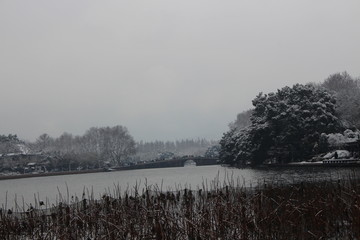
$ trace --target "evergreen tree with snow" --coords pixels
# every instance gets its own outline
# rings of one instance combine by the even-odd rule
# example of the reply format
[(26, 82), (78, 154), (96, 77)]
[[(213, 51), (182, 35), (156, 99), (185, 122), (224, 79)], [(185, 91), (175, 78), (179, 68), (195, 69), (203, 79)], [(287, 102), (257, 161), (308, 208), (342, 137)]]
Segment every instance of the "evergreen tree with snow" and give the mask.
[(296, 84), (292, 88), (286, 87), (280, 89), (275, 93), (264, 94), (260, 93), (253, 101), (254, 109), (251, 116), (251, 124), (246, 128), (240, 130), (232, 129), (224, 135), (220, 143), (221, 147), (220, 156), (224, 163), (242, 165), (246, 164), (257, 165), (261, 164), (265, 162), (286, 163), (297, 161), (309, 158), (314, 152), (314, 148), (318, 143), (321, 133), (332, 133), (343, 129), (341, 124), (335, 113), (335, 109), (336, 101), (333, 95), (322, 89), (309, 85)]

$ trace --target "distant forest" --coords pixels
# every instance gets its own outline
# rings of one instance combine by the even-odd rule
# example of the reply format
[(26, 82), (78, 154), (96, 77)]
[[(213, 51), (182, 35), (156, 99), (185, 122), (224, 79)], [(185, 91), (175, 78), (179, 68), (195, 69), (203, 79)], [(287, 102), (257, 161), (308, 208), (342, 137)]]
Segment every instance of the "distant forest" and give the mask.
[[(347, 72), (332, 74), (321, 83), (311, 83), (304, 85), (296, 84), (292, 87), (284, 87), (276, 92), (267, 94), (259, 93), (252, 101), (254, 108), (238, 114), (236, 120), (229, 125), (229, 131), (225, 133), (220, 142), (220, 157), (223, 163), (234, 165), (257, 165), (265, 163), (286, 163), (306, 160), (319, 154), (325, 153), (331, 149), (330, 139), (335, 135), (348, 141), (355, 141), (359, 139), (360, 119), (360, 79), (351, 77)], [(342, 147), (338, 143), (337, 148)]]
[(75, 136), (69, 133), (63, 133), (60, 137), (54, 138), (46, 134), (42, 134), (33, 142), (26, 142), (20, 139), (15, 135), (0, 135), (0, 171), (13, 171), (24, 172), (29, 163), (39, 165), (45, 167), (46, 171), (51, 170), (57, 171), (91, 169), (114, 166), (121, 166), (153, 160), (161, 160), (190, 155), (218, 157), (218, 148), (215, 149), (211, 147), (218, 145), (218, 141), (210, 141), (203, 139), (170, 141), (136, 142), (125, 127), (119, 125), (112, 127), (91, 128), (81, 136)]
[(219, 141), (211, 141), (204, 139), (200, 139), (192, 140), (186, 139), (188, 140), (168, 141), (164, 142), (162, 141), (146, 142), (140, 141), (142, 142), (137, 143), (137, 151), (134, 157), (137, 161), (146, 161), (154, 159), (159, 159), (168, 158), (174, 156), (187, 156), (191, 155), (198, 156), (203, 156), (207, 154), (207, 156), (211, 155), (210, 151), (212, 146), (217, 146)]

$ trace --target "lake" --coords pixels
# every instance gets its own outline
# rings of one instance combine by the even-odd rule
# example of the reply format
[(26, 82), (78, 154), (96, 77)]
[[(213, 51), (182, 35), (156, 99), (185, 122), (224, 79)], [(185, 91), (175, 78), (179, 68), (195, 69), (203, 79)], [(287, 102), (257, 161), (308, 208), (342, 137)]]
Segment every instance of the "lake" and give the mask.
[[(17, 203), (21, 208), (27, 208), (30, 203), (34, 204), (35, 199), (46, 201), (47, 206), (62, 201), (70, 201), (76, 197), (81, 198), (84, 191), (86, 197), (92, 191), (95, 198), (99, 198), (105, 193), (114, 193), (114, 189), (133, 191), (136, 185), (141, 192), (145, 185), (150, 186), (157, 187), (162, 191), (189, 188), (193, 189), (206, 187), (208, 189), (215, 183), (221, 183), (233, 180), (246, 187), (254, 186), (265, 181), (270, 182), (280, 182), (289, 183), (305, 181), (317, 181), (327, 179), (338, 179), (352, 172), (349, 168), (301, 167), (270, 169), (240, 169), (224, 167), (219, 165), (214, 165), (210, 166), (192, 166), (172, 168), (164, 168), (92, 173), (87, 174), (67, 175), (4, 180), (0, 180), (0, 206), (4, 209), (15, 208), (15, 198)], [(360, 171), (357, 168), (353, 171)]]

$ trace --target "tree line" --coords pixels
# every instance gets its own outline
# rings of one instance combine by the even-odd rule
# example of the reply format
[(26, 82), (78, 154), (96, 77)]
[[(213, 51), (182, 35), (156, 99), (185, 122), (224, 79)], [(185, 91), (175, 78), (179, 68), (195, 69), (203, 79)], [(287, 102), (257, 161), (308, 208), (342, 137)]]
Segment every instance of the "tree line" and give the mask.
[(347, 72), (330, 75), (326, 80), (319, 84), (312, 83), (304, 85), (296, 84), (292, 87), (285, 87), (274, 93), (265, 94), (259, 93), (252, 102), (254, 108), (238, 114), (236, 120), (229, 125), (230, 129), (223, 136), (220, 142), (220, 157), (223, 163), (234, 165), (257, 165), (265, 163), (286, 163), (304, 160), (327, 150), (326, 135), (334, 133), (341, 133), (346, 129), (351, 129), (355, 131), (360, 128), (360, 80), (352, 77)]
[(193, 155), (196, 156), (202, 156), (206, 154), (209, 148), (213, 146), (218, 144), (218, 141), (214, 141), (203, 139), (184, 139), (186, 140), (166, 141), (159, 141), (145, 142), (141, 141), (137, 143), (137, 152), (134, 158), (138, 161), (145, 161), (164, 158), (172, 156), (174, 157), (179, 156)]
[(18, 165), (23, 165), (31, 161), (46, 163), (48, 169), (57, 170), (67, 170), (95, 168), (100, 168), (109, 165), (121, 165), (134, 155), (136, 151), (136, 144), (133, 138), (125, 127), (118, 125), (113, 127), (93, 127), (89, 129), (82, 136), (75, 136), (69, 133), (64, 133), (60, 136), (56, 138), (52, 137), (45, 133), (41, 135), (33, 142), (27, 142), (19, 140), (16, 135), (0, 136), (0, 148), (2, 159), (1, 163), (9, 168)]
[(82, 135), (74, 135), (70, 133), (64, 133), (58, 137), (52, 137), (46, 133), (42, 134), (33, 142), (26, 142), (21, 140), (15, 135), (0, 135), (0, 170), (8, 170), (17, 169), (16, 171), (23, 172), (26, 165), (30, 162), (36, 162), (46, 166), (47, 170), (59, 171), (81, 169), (90, 169), (114, 166), (120, 166), (132, 164), (142, 161), (148, 161), (158, 159), (167, 159), (187, 155), (194, 155), (198, 156), (207, 154), (208, 157), (216, 157), (216, 151), (212, 147), (219, 143), (216, 141), (209, 141), (205, 139), (191, 139), (172, 141), (168, 141), (136, 142), (128, 131), (126, 127), (118, 125), (113, 127), (93, 127), (89, 129)]

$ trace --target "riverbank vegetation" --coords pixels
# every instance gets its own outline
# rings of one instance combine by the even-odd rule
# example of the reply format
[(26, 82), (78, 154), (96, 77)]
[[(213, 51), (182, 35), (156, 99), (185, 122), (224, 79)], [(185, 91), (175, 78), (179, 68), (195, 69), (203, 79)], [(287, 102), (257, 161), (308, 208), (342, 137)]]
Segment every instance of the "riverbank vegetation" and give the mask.
[(69, 133), (65, 133), (57, 138), (52, 137), (47, 134), (41, 134), (35, 142), (26, 142), (21, 140), (15, 135), (0, 135), (0, 173), (15, 174), (27, 174), (43, 172), (57, 172), (102, 169), (117, 166), (125, 166), (148, 161), (162, 160), (166, 160), (182, 156), (194, 156), (217, 157), (218, 155), (216, 146), (218, 142), (205, 140), (206, 139), (167, 141), (141, 142), (135, 142), (131, 135), (125, 127), (119, 125), (112, 127), (91, 128), (84, 134), (80, 136), (75, 136)]
[(82, 199), (78, 200), (71, 197), (60, 198), (61, 202), (49, 209), (44, 202), (40, 201), (34, 206), (30, 206), (23, 214), (13, 210), (1, 209), (0, 214), (0, 239), (7, 239), (357, 239), (360, 235), (360, 179), (353, 174), (339, 180), (335, 179), (321, 182), (315, 181), (282, 185), (278, 182), (266, 182), (251, 188), (244, 188), (239, 181), (228, 180), (223, 183), (215, 181), (208, 185), (204, 183), (202, 187), (195, 190), (186, 189), (164, 192), (158, 187), (149, 186), (140, 192), (137, 187), (122, 194), (120, 189), (116, 188), (110, 193), (104, 194), (101, 200), (95, 200), (90, 193), (84, 193)]
[[(230, 125), (230, 130), (226, 132), (220, 142), (221, 147), (220, 156), (223, 163), (234, 165), (258, 165), (266, 163), (286, 163), (306, 160), (318, 154), (325, 153), (330, 150), (329, 138), (336, 134), (345, 134), (351, 132), (355, 136), (359, 135), (357, 128), (360, 127), (360, 116), (358, 111), (360, 104), (360, 79), (354, 79), (346, 73), (333, 74), (321, 84), (310, 84), (304, 85), (296, 84), (292, 87), (285, 87), (274, 93), (265, 94), (261, 93), (253, 100), (254, 109), (238, 114), (236, 121)], [(353, 149), (357, 155), (360, 151), (360, 142), (359, 149)]]
[(6, 137), (0, 138), (0, 146), (2, 146), (0, 154), (0, 172), (21, 173), (27, 173), (55, 171), (65, 171), (102, 168), (110, 164), (115, 165), (119, 165), (135, 154), (136, 146), (135, 141), (128, 131), (126, 127), (118, 125), (113, 127), (90, 128), (83, 136), (74, 136), (66, 132), (57, 138), (50, 137), (48, 134), (43, 134), (34, 142), (29, 142), (21, 141), (11, 135), (12, 138)]

